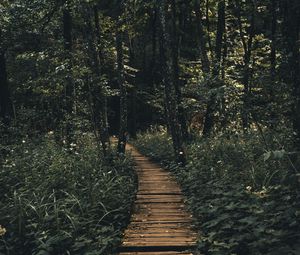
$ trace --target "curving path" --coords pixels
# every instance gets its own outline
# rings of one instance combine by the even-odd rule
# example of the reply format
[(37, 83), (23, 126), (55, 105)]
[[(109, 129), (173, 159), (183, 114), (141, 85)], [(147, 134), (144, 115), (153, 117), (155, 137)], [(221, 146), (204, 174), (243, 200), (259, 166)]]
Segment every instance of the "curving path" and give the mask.
[(174, 255), (178, 254), (193, 255), (188, 250), (195, 246), (197, 238), (197, 233), (192, 230), (192, 216), (185, 209), (184, 198), (178, 185), (171, 175), (160, 167), (139, 153), (136, 149), (127, 144), (127, 149), (131, 151), (133, 157), (136, 163), (136, 169), (138, 176), (138, 184), (139, 186), (132, 217), (129, 225), (124, 234), (119, 255)]

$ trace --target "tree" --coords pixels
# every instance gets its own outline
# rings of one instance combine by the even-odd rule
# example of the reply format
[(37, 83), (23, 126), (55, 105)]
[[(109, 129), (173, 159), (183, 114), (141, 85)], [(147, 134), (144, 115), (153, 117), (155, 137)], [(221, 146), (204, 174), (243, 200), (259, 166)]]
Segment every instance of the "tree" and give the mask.
[(177, 13), (176, 2), (177, 1), (173, 0), (171, 2), (171, 17), (172, 23), (171, 36), (172, 58), (173, 69), (174, 77), (174, 85), (176, 97), (176, 102), (178, 106), (178, 117), (181, 128), (182, 136), (184, 140), (187, 140), (189, 137), (187, 125), (186, 121), (185, 112), (183, 106), (181, 88), (179, 78), (179, 62), (178, 64), (179, 58), (179, 40), (177, 22), (177, 18), (178, 20)]
[(116, 41), (117, 63), (118, 83), (120, 92), (120, 116), (119, 129), (118, 152), (121, 153), (125, 153), (125, 149), (127, 140), (127, 93), (125, 81), (124, 66), (123, 44), (122, 17), (121, 17), (123, 9), (123, 2), (121, 2), (119, 8), (119, 15), (117, 16), (116, 27)]
[(161, 53), (163, 61), (163, 79), (165, 95), (165, 102), (168, 124), (170, 131), (173, 143), (175, 153), (175, 157), (178, 163), (185, 164), (186, 157), (185, 152), (183, 146), (182, 131), (178, 116), (178, 104), (177, 104), (175, 87), (176, 82), (176, 74), (174, 68), (174, 60), (172, 50), (171, 40), (166, 17), (167, 17), (167, 11), (168, 1), (162, 0), (157, 2), (159, 14), (160, 26), (160, 35)]
[(288, 69), (290, 79), (288, 81), (292, 86), (293, 97), (292, 112), (293, 112), (292, 116), (293, 126), (295, 133), (295, 147), (300, 151), (300, 54), (299, 50), (300, 30), (300, 2), (296, 0), (289, 0), (284, 2), (286, 10), (285, 11), (285, 22), (284, 33), (286, 37), (286, 50), (288, 58)]
[(72, 34), (72, 18), (71, 13), (68, 6), (68, 2), (66, 1), (65, 0), (65, 5), (63, 9), (63, 32), (64, 46), (67, 62), (67, 66), (68, 72), (65, 83), (65, 107), (66, 113), (65, 111), (66, 117), (66, 138), (68, 146), (71, 143), (72, 135), (71, 136), (72, 128), (71, 117), (73, 113), (74, 88), (74, 85), (71, 72), (72, 66), (72, 49), (73, 45)]
[[(6, 57), (7, 47), (7, 41), (5, 40), (4, 29), (6, 28), (4, 20), (6, 15), (2, 15), (4, 16), (0, 18), (0, 122), (3, 122), (4, 125), (9, 125), (12, 113), (12, 105), (10, 93), (9, 88), (7, 70), (7, 61)], [(3, 5), (7, 7), (8, 3), (4, 2)]]
[(0, 117), (5, 125), (8, 125), (10, 121), (11, 113), (11, 102), (9, 90), (7, 77), (6, 62), (5, 50), (2, 47), (2, 35), (0, 30)]
[[(225, 30), (225, 1), (220, 1), (218, 4), (218, 18), (217, 25), (215, 49), (215, 59), (216, 63), (214, 67), (213, 66), (212, 76), (216, 81), (214, 82), (218, 85), (221, 83), (219, 79), (219, 75), (221, 66), (222, 48), (223, 44), (223, 37)], [(214, 123), (214, 116), (216, 109), (216, 97), (214, 93), (212, 93), (209, 97), (205, 116), (205, 120), (203, 130), (203, 135), (208, 137), (211, 133), (213, 129)]]
[(250, 102), (251, 86), (250, 88), (251, 69), (250, 65), (252, 54), (253, 46), (253, 42), (255, 34), (255, 29), (256, 9), (257, 7), (255, 2), (251, 3), (250, 10), (251, 10), (250, 17), (250, 25), (248, 34), (246, 39), (245, 33), (243, 27), (242, 19), (241, 6), (237, 1), (236, 6), (237, 20), (240, 37), (243, 47), (244, 52), (243, 61), (243, 73), (242, 82), (244, 87), (242, 99), (243, 100), (242, 117), (243, 127), (244, 131), (247, 131), (249, 127), (249, 120)]
[[(101, 60), (102, 56), (101, 47), (101, 42), (100, 38), (101, 36), (99, 15), (97, 6), (93, 6), (87, 5), (86, 8), (87, 9), (86, 16), (87, 30), (87, 34), (89, 49), (89, 54), (90, 64), (93, 71), (93, 75), (94, 79), (92, 79), (93, 85), (91, 89), (91, 95), (93, 103), (93, 108), (92, 113), (96, 128), (97, 128), (96, 133), (99, 133), (99, 137), (104, 155), (106, 155), (109, 144), (108, 124), (107, 117), (107, 99), (105, 93), (105, 89), (103, 85), (102, 78), (102, 71)], [(94, 22), (94, 27), (92, 22), (92, 18)]]

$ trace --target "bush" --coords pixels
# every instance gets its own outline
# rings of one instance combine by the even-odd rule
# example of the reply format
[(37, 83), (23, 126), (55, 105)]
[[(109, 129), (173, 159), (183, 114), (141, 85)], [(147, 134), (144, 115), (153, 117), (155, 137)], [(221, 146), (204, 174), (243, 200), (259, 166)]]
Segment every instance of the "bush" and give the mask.
[(300, 248), (299, 244), (300, 232), (300, 200), (299, 189), (290, 183), (288, 178), (290, 165), (288, 155), (282, 149), (276, 150), (277, 145), (270, 138), (268, 152), (257, 134), (227, 137), (219, 137), (212, 139), (205, 139), (197, 138), (187, 146), (188, 164), (184, 167), (178, 166), (172, 159), (171, 140), (165, 132), (150, 132), (139, 135), (135, 143), (139, 150), (154, 159), (161, 162), (176, 175), (188, 199), (189, 206), (196, 220), (195, 224), (201, 233), (201, 237), (198, 244), (198, 250), (206, 254), (239, 254), (243, 255), (252, 254), (268, 254), (272, 255), (281, 254), (299, 254)]
[(118, 158), (111, 154), (109, 162), (99, 158), (92, 137), (85, 135), (69, 150), (56, 144), (51, 136), (34, 141), (21, 140), (18, 145), (10, 146), (5, 146), (6, 155), (0, 170), (0, 194), (4, 194), (0, 200), (0, 224), (7, 231), (0, 239), (0, 254), (31, 254), (35, 255), (50, 254), (112, 254), (114, 249), (118, 247), (121, 236), (121, 232), (128, 222), (135, 186), (132, 162), (127, 158)]

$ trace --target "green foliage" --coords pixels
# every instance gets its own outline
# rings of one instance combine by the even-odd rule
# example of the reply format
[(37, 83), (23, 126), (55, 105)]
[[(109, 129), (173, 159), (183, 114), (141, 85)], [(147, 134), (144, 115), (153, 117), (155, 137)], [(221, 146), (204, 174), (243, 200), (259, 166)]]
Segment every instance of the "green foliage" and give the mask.
[(112, 251), (118, 247), (122, 230), (128, 221), (135, 187), (134, 176), (132, 169), (132, 162), (126, 158), (117, 158), (112, 153), (106, 161), (98, 157), (97, 150), (92, 137), (86, 133), (75, 143), (71, 144), (70, 150), (56, 144), (53, 136), (50, 132), (47, 137), (33, 141), (27, 138), (15, 141), (14, 145), (6, 146), (2, 145), (1, 151), (5, 153), (0, 170), (0, 191), (2, 195), (0, 201), (0, 223), (6, 230), (5, 236), (0, 237), (0, 254), (33, 254), (37, 255), (52, 254), (112, 254)]
[(298, 241), (300, 237), (299, 220), (300, 202), (299, 184), (293, 185), (297, 175), (293, 175), (293, 181), (287, 177), (291, 167), (287, 153), (283, 153), (283, 150), (276, 150), (277, 142), (268, 139), (271, 155), (266, 158), (267, 153), (259, 136), (255, 133), (241, 136), (219, 137), (212, 139), (196, 139), (187, 146), (188, 164), (184, 167), (180, 167), (172, 160), (171, 145), (170, 139), (165, 132), (152, 131), (145, 134), (139, 135), (135, 145), (144, 153), (168, 167), (175, 175), (180, 183), (188, 199), (188, 204), (196, 219), (195, 223), (201, 234), (197, 249), (205, 254), (235, 254), (239, 255), (252, 254), (299, 254)]
[(158, 161), (163, 162), (167, 164), (169, 162), (173, 159), (173, 152), (172, 141), (163, 127), (153, 127), (152, 129), (147, 131), (146, 133), (140, 134), (138, 135), (138, 139), (131, 142), (136, 145), (137, 145), (140, 152)]

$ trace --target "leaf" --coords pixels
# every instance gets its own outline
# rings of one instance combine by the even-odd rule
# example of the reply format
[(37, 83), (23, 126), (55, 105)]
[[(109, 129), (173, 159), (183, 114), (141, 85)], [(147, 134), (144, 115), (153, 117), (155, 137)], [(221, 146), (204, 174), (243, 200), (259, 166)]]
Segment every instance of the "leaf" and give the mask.
[(273, 152), (269, 151), (263, 154), (264, 158), (264, 161), (266, 161), (271, 157), (272, 153)]
[(275, 150), (277, 151), (273, 151), (273, 155), (274, 159), (282, 159), (284, 156), (286, 152), (284, 151), (286, 150)]

